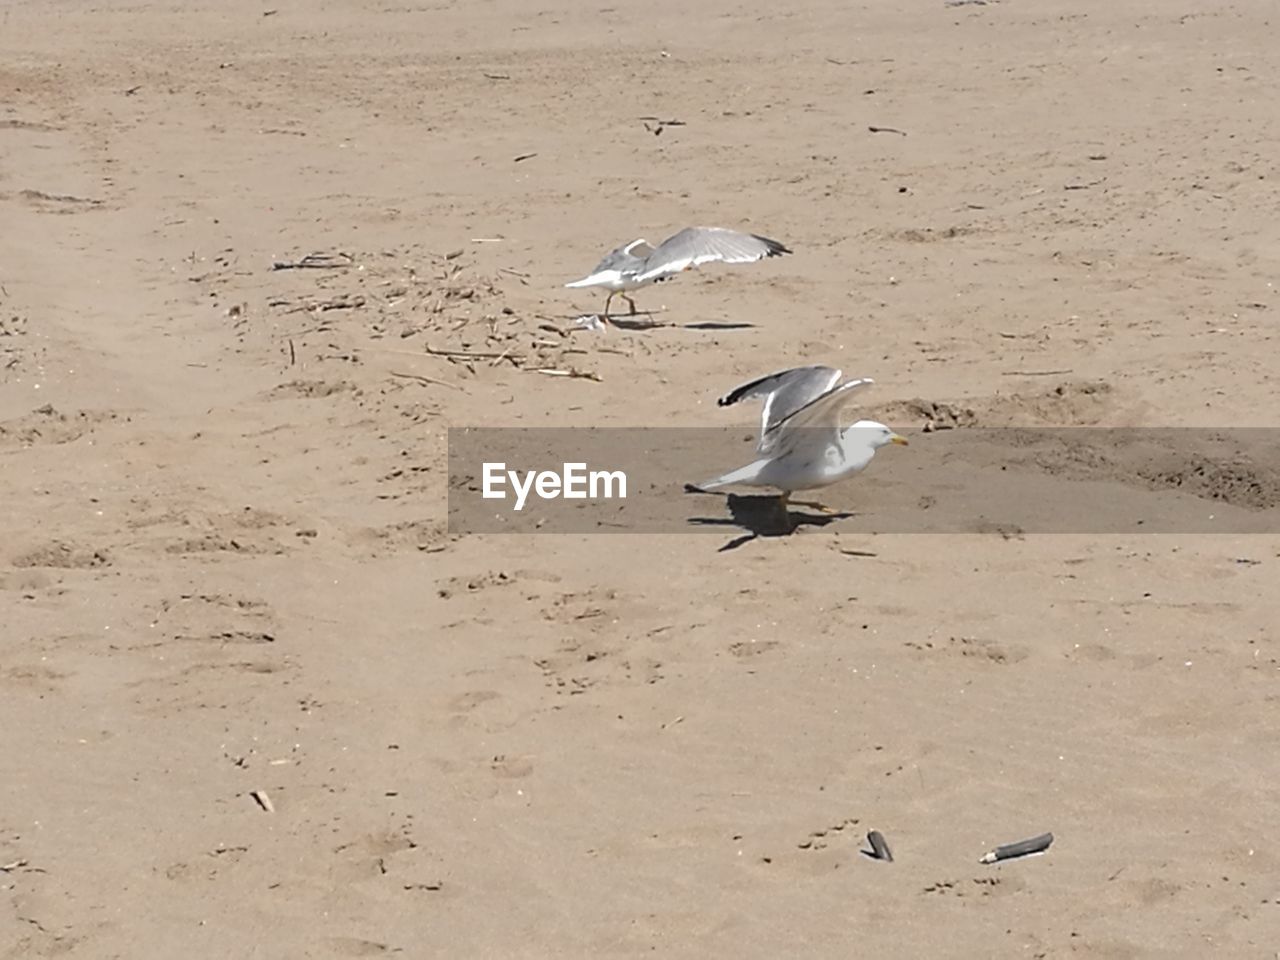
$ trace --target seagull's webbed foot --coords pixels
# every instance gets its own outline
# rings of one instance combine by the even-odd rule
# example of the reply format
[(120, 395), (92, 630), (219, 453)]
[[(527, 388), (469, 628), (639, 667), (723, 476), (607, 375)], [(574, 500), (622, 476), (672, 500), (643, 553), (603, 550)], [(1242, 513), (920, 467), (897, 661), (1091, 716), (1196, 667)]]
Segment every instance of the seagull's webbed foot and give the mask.
[(815, 501), (788, 501), (798, 506), (806, 507), (827, 515), (836, 515), (842, 512), (837, 509)]

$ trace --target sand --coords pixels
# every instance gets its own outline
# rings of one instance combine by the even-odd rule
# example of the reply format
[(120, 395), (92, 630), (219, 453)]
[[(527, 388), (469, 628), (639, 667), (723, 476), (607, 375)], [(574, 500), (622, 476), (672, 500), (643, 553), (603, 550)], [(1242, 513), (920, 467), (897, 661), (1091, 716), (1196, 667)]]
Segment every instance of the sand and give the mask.
[[(1270, 3), (867, 2), (574, 4), (561, 0), (169, 4), (74, 1), (0, 6), (0, 723), (0, 957), (157, 957), (1270, 957), (1280, 942), (1277, 536), (992, 533), (874, 536), (835, 523), (720, 550), (731, 535), (466, 536), (445, 527), (447, 426), (750, 426), (755, 411), (719, 411), (713, 399), (742, 380), (797, 363), (829, 363), (877, 381), (869, 403), (911, 429), (929, 405), (1036, 426), (1270, 426), (1276, 421), (1277, 69)], [(671, 328), (560, 334), (604, 298), (561, 288), (627, 238), (659, 239), (692, 222), (751, 229), (787, 242), (794, 256), (685, 276), (636, 297)], [(876, 466), (830, 493), (834, 505), (871, 511), (889, 491)], [(985, 867), (987, 849), (1050, 830), (1047, 855)], [(347, 267), (272, 270), (314, 252), (349, 254)], [(860, 855), (869, 829), (886, 835), (894, 863)], [(499, 354), (458, 364), (426, 348)], [(600, 379), (536, 374), (536, 365)]]

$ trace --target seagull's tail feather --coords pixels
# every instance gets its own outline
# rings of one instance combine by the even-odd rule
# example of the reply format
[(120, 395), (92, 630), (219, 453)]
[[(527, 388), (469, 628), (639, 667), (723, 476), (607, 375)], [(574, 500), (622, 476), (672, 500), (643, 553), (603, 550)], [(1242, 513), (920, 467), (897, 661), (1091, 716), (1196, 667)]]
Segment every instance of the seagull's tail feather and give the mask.
[(739, 483), (750, 483), (757, 479), (766, 460), (759, 460), (710, 480), (694, 485), (698, 490), (708, 492)]
[(617, 275), (615, 271), (601, 272), (595, 273), (581, 279), (564, 284), (565, 288), (584, 288), (609, 283), (617, 279)]

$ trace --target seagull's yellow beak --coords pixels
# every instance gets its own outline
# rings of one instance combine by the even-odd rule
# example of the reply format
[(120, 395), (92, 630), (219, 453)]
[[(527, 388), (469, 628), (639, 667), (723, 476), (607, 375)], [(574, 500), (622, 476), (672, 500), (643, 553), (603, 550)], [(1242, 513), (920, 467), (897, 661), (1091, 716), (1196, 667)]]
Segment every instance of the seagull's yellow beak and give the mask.
[(894, 444), (905, 446), (909, 445), (908, 440), (900, 435), (894, 434), (890, 437), (890, 442)]

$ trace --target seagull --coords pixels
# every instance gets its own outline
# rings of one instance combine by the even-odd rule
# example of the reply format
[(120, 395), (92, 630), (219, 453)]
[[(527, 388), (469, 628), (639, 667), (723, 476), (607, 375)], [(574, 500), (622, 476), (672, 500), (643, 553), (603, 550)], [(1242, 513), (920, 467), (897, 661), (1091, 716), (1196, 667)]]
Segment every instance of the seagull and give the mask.
[(635, 302), (626, 292), (669, 279), (686, 269), (710, 262), (746, 263), (793, 252), (779, 242), (762, 236), (718, 227), (691, 227), (681, 230), (654, 247), (643, 238), (634, 240), (612, 251), (584, 278), (564, 284), (568, 288), (605, 287), (609, 292), (601, 318), (609, 322), (609, 306), (614, 296), (620, 294), (630, 306), (630, 316), (637, 313)]
[[(707, 492), (733, 485), (781, 489), (778, 505), (785, 516), (792, 492), (826, 487), (866, 469), (879, 448), (889, 444), (908, 445), (908, 441), (880, 422), (862, 419), (843, 429), (840, 425), (841, 414), (854, 392), (875, 382), (869, 378), (844, 380), (842, 370), (815, 365), (776, 372), (741, 385), (717, 400), (718, 406), (729, 406), (748, 399), (764, 399), (757, 449), (758, 458), (749, 464), (708, 481), (686, 488), (693, 492)], [(831, 513), (823, 504), (795, 502)]]

